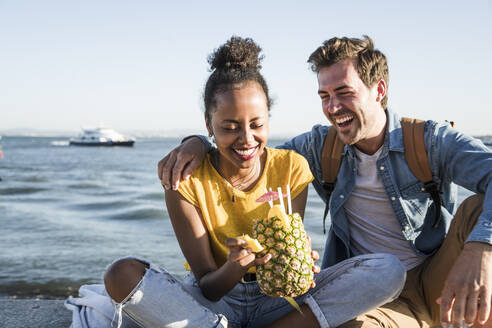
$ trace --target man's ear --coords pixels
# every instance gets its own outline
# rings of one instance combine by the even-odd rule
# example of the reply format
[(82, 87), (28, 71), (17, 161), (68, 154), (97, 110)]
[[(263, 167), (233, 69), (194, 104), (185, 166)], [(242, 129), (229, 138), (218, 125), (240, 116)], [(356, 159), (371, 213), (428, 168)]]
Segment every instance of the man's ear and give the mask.
[(381, 102), (382, 100), (386, 95), (386, 83), (382, 78), (377, 84), (376, 88), (377, 90), (377, 96), (376, 101)]

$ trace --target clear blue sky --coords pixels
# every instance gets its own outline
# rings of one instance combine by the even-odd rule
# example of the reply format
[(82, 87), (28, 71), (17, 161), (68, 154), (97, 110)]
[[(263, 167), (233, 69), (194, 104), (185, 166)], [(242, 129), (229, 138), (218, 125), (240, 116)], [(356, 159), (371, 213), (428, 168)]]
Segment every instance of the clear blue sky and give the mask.
[(103, 122), (121, 131), (151, 131), (170, 132), (180, 129), (192, 132), (204, 132), (201, 95), (209, 71), (205, 60), (208, 54), (232, 35), (251, 37), (262, 46), (265, 56), (263, 71), (276, 102), (272, 110), (271, 131), (273, 135), (293, 135), (309, 130), (313, 124), (327, 122), (321, 112), (315, 74), (309, 71), (306, 60), (310, 53), (325, 40), (335, 36), (372, 36), (376, 46), (388, 56), (390, 70), (389, 105), (401, 114), (419, 118), (447, 119), (456, 121), (460, 130), (473, 135), (492, 134), (492, 107), (489, 100), (491, 94), (492, 20), (490, 1), (311, 1), (266, 0), (230, 1), (138, 1), (0, 0), (0, 132), (15, 128), (33, 128), (43, 130), (67, 130), (77, 132), (81, 126), (93, 125)]

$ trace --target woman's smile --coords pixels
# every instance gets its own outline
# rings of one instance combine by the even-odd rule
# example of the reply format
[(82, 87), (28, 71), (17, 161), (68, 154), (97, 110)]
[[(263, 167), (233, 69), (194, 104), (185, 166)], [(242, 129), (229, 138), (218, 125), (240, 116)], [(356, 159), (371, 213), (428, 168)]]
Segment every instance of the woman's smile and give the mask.
[(255, 157), (259, 148), (259, 145), (257, 145), (253, 147), (249, 147), (233, 148), (233, 150), (234, 152), (239, 159), (245, 161), (249, 160)]

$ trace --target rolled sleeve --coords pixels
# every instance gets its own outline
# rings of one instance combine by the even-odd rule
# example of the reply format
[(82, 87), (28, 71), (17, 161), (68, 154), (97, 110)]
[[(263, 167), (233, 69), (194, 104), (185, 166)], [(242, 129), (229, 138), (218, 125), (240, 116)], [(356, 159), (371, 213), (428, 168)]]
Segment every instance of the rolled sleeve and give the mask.
[(476, 193), (485, 195), (482, 205), (483, 209), (472, 231), (465, 242), (470, 242), (474, 241), (492, 244), (492, 152), (479, 140), (465, 135), (446, 125), (436, 125), (436, 137), (433, 147), (438, 152), (432, 152), (432, 156), (440, 158), (438, 162), (443, 169), (441, 173), (443, 181), (452, 181), (465, 188)]
[(492, 245), (492, 219), (482, 214), (479, 218), (474, 228), (468, 237), (466, 242), (482, 242), (487, 243)]

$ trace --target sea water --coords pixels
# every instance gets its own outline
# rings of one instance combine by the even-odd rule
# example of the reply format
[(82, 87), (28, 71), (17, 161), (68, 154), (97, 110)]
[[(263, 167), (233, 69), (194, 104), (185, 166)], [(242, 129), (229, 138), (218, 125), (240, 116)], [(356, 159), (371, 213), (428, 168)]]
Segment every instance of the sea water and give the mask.
[[(68, 138), (4, 137), (2, 141), (4, 157), (0, 162), (0, 297), (32, 297), (63, 298), (69, 295), (76, 295), (79, 285), (90, 283), (102, 283), (102, 275), (105, 269), (113, 260), (126, 255), (133, 255), (145, 258), (165, 267), (170, 272), (181, 278), (185, 275), (184, 260), (174, 235), (164, 201), (164, 191), (157, 177), (157, 162), (179, 143), (179, 138), (138, 139), (134, 147), (77, 147), (68, 145)], [(324, 242), (321, 216), (325, 205), (310, 186), (305, 218), (306, 229), (312, 238), (313, 248), (321, 253)], [(465, 190), (460, 190), (460, 200), (471, 193)], [(280, 144), (284, 140), (270, 140), (269, 146)]]

